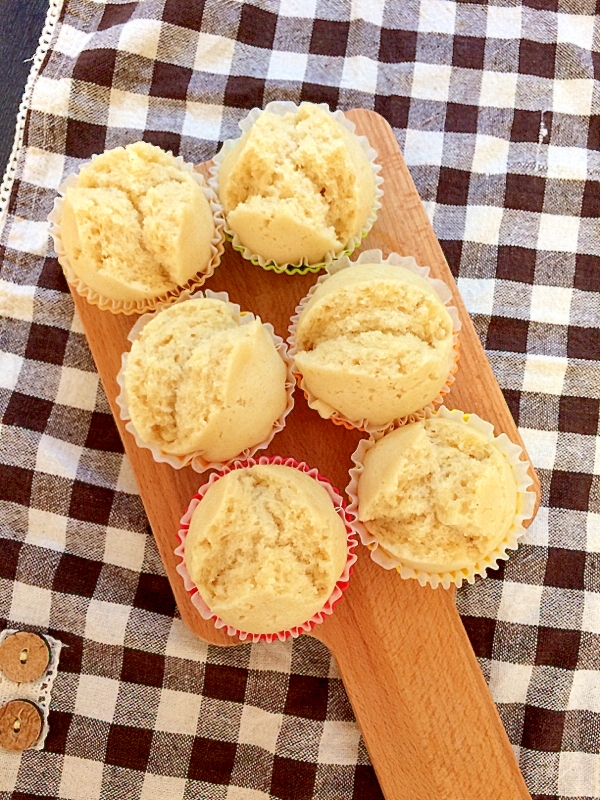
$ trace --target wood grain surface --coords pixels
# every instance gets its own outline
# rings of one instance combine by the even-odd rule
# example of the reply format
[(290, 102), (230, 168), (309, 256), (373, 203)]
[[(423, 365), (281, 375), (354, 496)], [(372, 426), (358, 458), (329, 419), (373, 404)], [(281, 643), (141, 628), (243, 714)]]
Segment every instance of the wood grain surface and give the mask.
[[(374, 565), (366, 549), (359, 545), (357, 564), (348, 589), (331, 617), (311, 633), (327, 645), (335, 657), (386, 800), (508, 800), (529, 798), (507, 737), (456, 610), (453, 591), (425, 588)], [(383, 208), (362, 249), (380, 248), (385, 255), (393, 251), (413, 257), (451, 287), (462, 322), (459, 371), (445, 405), (481, 415), (522, 447), (522, 441), (469, 318), (388, 123), (373, 111), (355, 110), (346, 114), (377, 150), (384, 177)], [(100, 311), (75, 294), (74, 298), (132, 467), (182, 618), (200, 638), (217, 645), (239, 644), (197, 614), (175, 569), (178, 523), (192, 495), (208, 476), (155, 463), (148, 450), (138, 448), (119, 417), (115, 399), (118, 389), (116, 379), (122, 352), (129, 349), (127, 334), (137, 318)], [(299, 276), (277, 275), (246, 262), (227, 245), (223, 261), (207, 285), (213, 290), (227, 290), (231, 300), (273, 324), (278, 334), (286, 338), (289, 319), (297, 304), (316, 280), (316, 275)], [(265, 454), (295, 457), (316, 467), (342, 491), (348, 482), (349, 458), (362, 434), (333, 425), (309, 409), (301, 392), (295, 391), (295, 407), (283, 432), (277, 435)], [(539, 503), (539, 484), (533, 471), (532, 476)], [(206, 163), (198, 169), (207, 175)]]

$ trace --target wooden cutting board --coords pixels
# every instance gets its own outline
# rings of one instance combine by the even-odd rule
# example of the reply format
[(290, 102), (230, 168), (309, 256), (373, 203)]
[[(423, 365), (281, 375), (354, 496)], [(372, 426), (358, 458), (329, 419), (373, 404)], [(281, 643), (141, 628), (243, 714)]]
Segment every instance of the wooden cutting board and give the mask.
[[(348, 588), (333, 615), (311, 633), (329, 648), (335, 657), (385, 797), (389, 800), (499, 800), (529, 797), (507, 737), (455, 607), (453, 591), (423, 588), (375, 565), (363, 545)], [(478, 414), (518, 443), (522, 442), (447, 265), (389, 125), (381, 116), (367, 110), (354, 110), (346, 114), (377, 150), (384, 180), (383, 208), (362, 249), (380, 248), (385, 255), (392, 251), (411, 256), (450, 286), (462, 320), (461, 353), (457, 378), (445, 405)], [(137, 318), (101, 312), (74, 293), (74, 299), (128, 455), (181, 615), (191, 630), (207, 642), (224, 646), (240, 644), (198, 616), (175, 569), (178, 523), (193, 494), (208, 476), (155, 463), (148, 450), (138, 448), (120, 419), (115, 401), (121, 354), (131, 346), (125, 337)], [(287, 276), (268, 272), (245, 261), (227, 245), (222, 263), (206, 286), (216, 291), (225, 290), (235, 302), (273, 324), (278, 334), (286, 339), (289, 317), (318, 276)], [(295, 407), (283, 432), (277, 435), (265, 454), (291, 456), (315, 466), (342, 491), (348, 483), (349, 458), (362, 434), (333, 425), (308, 408), (301, 391), (295, 391)], [(539, 484), (533, 471), (534, 487), (539, 499)], [(207, 163), (198, 167), (206, 176)]]

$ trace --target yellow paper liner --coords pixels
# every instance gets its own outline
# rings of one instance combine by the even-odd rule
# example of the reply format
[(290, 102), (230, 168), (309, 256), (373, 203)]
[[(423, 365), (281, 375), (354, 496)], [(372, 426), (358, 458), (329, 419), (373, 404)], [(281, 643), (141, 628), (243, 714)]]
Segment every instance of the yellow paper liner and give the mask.
[(430, 267), (419, 267), (413, 257), (405, 257), (393, 252), (384, 259), (381, 250), (373, 249), (360, 254), (356, 261), (352, 262), (346, 257), (337, 260), (327, 267), (327, 273), (320, 276), (304, 298), (300, 301), (290, 321), (288, 338), (289, 354), (292, 359), (298, 351), (296, 340), (296, 334), (299, 318), (304, 308), (317, 290), (330, 276), (344, 269), (360, 264), (389, 264), (407, 269), (425, 279), (430, 284), (449, 312), (453, 323), (453, 342), (454, 360), (446, 381), (439, 393), (427, 406), (401, 418), (395, 419), (384, 425), (372, 425), (365, 419), (358, 421), (351, 420), (311, 393), (304, 381), (303, 374), (296, 368), (292, 369), (294, 376), (310, 407), (318, 412), (321, 417), (349, 430), (356, 429), (370, 434), (384, 431), (423, 419), (428, 411), (432, 411), (444, 402), (444, 398), (450, 391), (458, 369), (460, 340), (459, 335), (461, 324), (457, 309), (449, 304), (451, 297), (451, 290), (442, 280), (429, 277)]
[[(222, 469), (241, 458), (250, 458), (258, 451), (268, 447), (277, 433), (284, 429), (286, 418), (293, 409), (294, 401), (293, 395), (295, 384), (292, 372), (292, 363), (287, 352), (287, 346), (283, 339), (276, 334), (272, 325), (264, 320), (262, 324), (269, 334), (280, 356), (285, 363), (287, 372), (285, 385), (287, 400), (285, 409), (273, 425), (270, 435), (264, 440), (246, 449), (227, 461), (207, 461), (200, 450), (181, 456), (163, 453), (158, 446), (142, 440), (132, 422), (127, 402), (124, 384), (124, 374), (129, 352), (122, 353), (121, 368), (116, 378), (120, 390), (116, 399), (121, 419), (127, 422), (126, 429), (133, 435), (138, 447), (149, 449), (155, 461), (168, 464), (175, 469), (181, 469), (190, 465), (195, 472), (202, 473), (211, 469)], [(239, 305), (231, 302), (226, 292), (214, 292), (208, 289), (203, 292), (197, 292), (193, 295), (184, 294), (174, 300), (176, 304), (200, 297), (215, 299), (228, 303), (234, 310), (240, 324), (248, 324), (257, 318), (252, 312), (242, 312)], [(143, 315), (133, 326), (128, 336), (129, 341), (133, 342), (145, 326), (162, 308), (153, 314)]]
[[(305, 258), (294, 264), (279, 264), (271, 259), (266, 259), (253, 252), (241, 242), (238, 235), (229, 227), (225, 216), (225, 234), (235, 250), (252, 263), (266, 270), (281, 274), (306, 274), (312, 272), (318, 272), (337, 259), (351, 254), (359, 246), (370, 231), (376, 220), (381, 205), (383, 178), (380, 174), (381, 166), (375, 162), (377, 154), (365, 136), (355, 134), (356, 126), (340, 111), (331, 112), (327, 104), (323, 103), (317, 105), (332, 115), (334, 119), (342, 125), (354, 135), (363, 148), (371, 164), (375, 185), (375, 194), (373, 207), (361, 231), (350, 239), (339, 251), (328, 251), (322, 260), (314, 264), (309, 264)], [(254, 108), (238, 124), (244, 135), (264, 111), (281, 115), (297, 112), (300, 106), (290, 101), (270, 101), (264, 109)], [(239, 142), (240, 138), (226, 140), (214, 159), (210, 169), (209, 184), (218, 197), (218, 177), (223, 157)]]
[[(228, 636), (236, 636), (243, 641), (248, 640), (253, 642), (264, 641), (271, 642), (275, 640), (285, 641), (289, 638), (295, 638), (312, 629), (333, 613), (334, 607), (341, 598), (348, 584), (357, 557), (354, 551), (358, 543), (356, 538), (357, 530), (353, 517), (347, 514), (345, 501), (342, 496), (329, 480), (321, 475), (316, 468), (310, 468), (306, 463), (290, 458), (261, 456), (258, 460), (248, 459), (237, 461), (218, 473), (213, 473), (208, 480), (193, 497), (181, 520), (178, 535), (180, 543), (174, 552), (179, 559), (176, 570), (181, 576), (195, 608), (205, 620), (213, 620), (217, 629), (225, 628)], [(339, 577), (331, 594), (320, 610), (302, 624), (275, 633), (249, 633), (230, 626), (210, 610), (190, 576), (185, 563), (185, 541), (193, 513), (211, 485), (221, 477), (233, 470), (246, 468), (257, 465), (282, 465), (300, 470), (321, 484), (328, 494), (337, 513), (344, 523), (347, 540), (347, 557), (343, 572)]]
[(436, 410), (427, 412), (426, 418), (438, 417), (452, 420), (471, 427), (485, 435), (505, 457), (511, 466), (517, 486), (517, 509), (513, 523), (505, 538), (491, 551), (478, 561), (461, 569), (441, 572), (423, 568), (415, 569), (387, 551), (359, 519), (358, 486), (364, 467), (365, 454), (386, 434), (381, 432), (373, 433), (369, 439), (362, 439), (351, 457), (355, 466), (349, 471), (350, 482), (346, 489), (350, 502), (348, 511), (353, 517), (362, 542), (370, 551), (371, 559), (386, 570), (395, 569), (403, 579), (416, 579), (423, 586), (428, 584), (434, 588), (440, 585), (447, 589), (453, 584), (460, 587), (464, 581), (473, 584), (476, 576), (486, 577), (486, 570), (497, 568), (499, 560), (507, 560), (509, 556), (508, 550), (517, 550), (520, 538), (526, 533), (523, 523), (533, 517), (535, 506), (536, 494), (527, 488), (534, 483), (528, 471), (531, 463), (522, 459), (523, 449), (511, 441), (505, 433), (495, 436), (493, 426), (475, 414), (469, 414), (442, 406)]
[(68, 258), (62, 242), (60, 224), (65, 191), (76, 184), (79, 173), (72, 173), (60, 185), (51, 211), (47, 218), (50, 223), (50, 234), (53, 240), (55, 251), (68, 283), (77, 293), (85, 298), (89, 303), (114, 314), (132, 315), (149, 313), (173, 302), (184, 292), (193, 292), (200, 288), (219, 266), (224, 250), (224, 229), (225, 221), (222, 207), (215, 192), (207, 184), (201, 174), (195, 171), (193, 166), (179, 156), (174, 159), (182, 170), (190, 173), (200, 187), (210, 206), (213, 216), (215, 229), (211, 242), (211, 258), (206, 266), (182, 286), (178, 286), (159, 296), (135, 301), (121, 301), (104, 297), (76, 274)]

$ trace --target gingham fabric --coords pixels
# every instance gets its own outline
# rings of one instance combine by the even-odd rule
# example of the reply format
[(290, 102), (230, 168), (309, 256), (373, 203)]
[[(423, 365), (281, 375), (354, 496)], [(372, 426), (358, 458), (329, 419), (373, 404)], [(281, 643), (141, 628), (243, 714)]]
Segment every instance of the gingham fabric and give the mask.
[(59, 798), (282, 800), (370, 800), (381, 796), (334, 663), (321, 644), (305, 636), (292, 643), (218, 649), (196, 640), (181, 623), (71, 298), (48, 239), (47, 219), (60, 181), (93, 153), (142, 138), (197, 162), (211, 157), (249, 109), (275, 99), (325, 101), (333, 108), (365, 107), (380, 112), (391, 123), (541, 480), (544, 494), (537, 519), (508, 565), (458, 593), (458, 606), (534, 800), (600, 798), (600, 331), (600, 83), (600, 52), (593, 0), (526, 0), (522, 5), (511, 2), (264, 0), (156, 0), (103, 4), (85, 0), (67, 0), (31, 97), (23, 147), (1, 237), (0, 321), (0, 609), (1, 625), (47, 631), (64, 642), (44, 751), (0, 755), (0, 799)]

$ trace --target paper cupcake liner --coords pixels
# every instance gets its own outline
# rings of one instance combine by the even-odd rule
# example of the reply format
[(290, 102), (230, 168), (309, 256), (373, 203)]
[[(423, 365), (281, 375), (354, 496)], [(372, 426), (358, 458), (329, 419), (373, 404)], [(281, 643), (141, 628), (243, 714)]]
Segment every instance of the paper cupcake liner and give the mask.
[(362, 439), (351, 457), (355, 466), (349, 471), (350, 482), (346, 489), (350, 502), (347, 511), (353, 518), (362, 543), (370, 550), (372, 560), (386, 570), (396, 569), (403, 579), (416, 578), (422, 587), (428, 584), (434, 588), (440, 585), (447, 589), (453, 584), (460, 587), (464, 581), (473, 584), (476, 576), (486, 577), (486, 570), (498, 568), (498, 560), (507, 560), (509, 556), (508, 550), (516, 550), (520, 539), (525, 533), (524, 522), (533, 518), (537, 494), (527, 488), (534, 483), (528, 471), (531, 463), (521, 459), (523, 449), (511, 441), (505, 433), (495, 436), (493, 425), (474, 414), (468, 414), (458, 410), (449, 410), (443, 406), (426, 414), (427, 418), (436, 417), (457, 421), (484, 434), (507, 459), (512, 469), (517, 485), (517, 510), (512, 526), (504, 539), (491, 551), (471, 566), (447, 572), (416, 570), (386, 550), (358, 519), (358, 482), (364, 470), (365, 454), (385, 435), (380, 432), (374, 434), (368, 439)]
[(356, 261), (352, 262), (346, 257), (340, 258), (327, 267), (327, 273), (320, 276), (296, 308), (290, 322), (288, 339), (289, 353), (292, 360), (298, 351), (296, 336), (298, 321), (303, 310), (321, 284), (334, 274), (349, 267), (360, 264), (390, 264), (408, 269), (427, 281), (447, 308), (453, 323), (453, 339), (454, 361), (444, 385), (437, 396), (426, 406), (408, 415), (391, 421), (385, 425), (370, 425), (367, 420), (353, 421), (329, 405), (312, 394), (306, 385), (303, 375), (294, 367), (293, 374), (310, 407), (318, 412), (320, 416), (348, 429), (357, 429), (370, 434), (386, 431), (424, 418), (426, 414), (442, 404), (445, 396), (450, 392), (458, 368), (459, 354), (459, 333), (461, 326), (458, 310), (454, 306), (448, 305), (452, 297), (450, 289), (442, 280), (430, 277), (430, 267), (419, 267), (413, 257), (404, 257), (392, 252), (384, 259), (381, 250), (373, 249), (360, 254)]
[[(246, 259), (256, 265), (279, 274), (304, 274), (319, 271), (338, 258), (350, 255), (368, 234), (376, 220), (381, 205), (383, 178), (380, 174), (381, 166), (374, 161), (378, 154), (371, 146), (366, 136), (355, 134), (356, 126), (339, 110), (331, 112), (327, 104), (322, 103), (317, 105), (332, 115), (334, 119), (355, 135), (370, 161), (375, 183), (375, 197), (373, 207), (361, 231), (353, 237), (338, 251), (329, 251), (321, 261), (315, 264), (308, 264), (304, 257), (299, 263), (281, 265), (272, 260), (264, 258), (254, 253), (242, 243), (237, 235), (228, 225), (225, 218), (225, 237), (232, 243), (232, 247)], [(235, 139), (226, 140), (220, 150), (214, 158), (210, 170), (209, 184), (218, 197), (218, 176), (223, 158), (239, 141), (241, 137)], [(298, 111), (299, 106), (291, 101), (271, 101), (265, 106), (264, 111), (281, 115)], [(263, 109), (254, 108), (237, 124), (244, 135), (263, 112)]]
[[(39, 738), (26, 750), (42, 750), (49, 730), (48, 718), (53, 684), (57, 675), (62, 642), (45, 633), (38, 633), (46, 642), (50, 651), (49, 663), (43, 673), (35, 681), (25, 682), (15, 682), (8, 680), (0, 670), (0, 707), (12, 700), (26, 700), (36, 705), (42, 715), (42, 728)], [(5, 629), (0, 634), (0, 644), (11, 634), (20, 632), (16, 629)], [(0, 747), (0, 753), (5, 752)]]
[[(283, 339), (276, 334), (271, 323), (262, 321), (262, 324), (272, 339), (279, 354), (285, 363), (287, 372), (285, 386), (287, 397), (287, 403), (285, 409), (276, 421), (268, 438), (246, 449), (233, 458), (226, 461), (208, 461), (203, 456), (202, 451), (195, 451), (184, 456), (163, 453), (158, 446), (147, 442), (140, 437), (131, 420), (124, 384), (124, 374), (129, 354), (128, 351), (122, 354), (120, 371), (116, 377), (120, 390), (116, 400), (122, 420), (127, 421), (126, 430), (133, 435), (138, 447), (150, 450), (155, 461), (168, 464), (175, 469), (180, 469), (190, 465), (195, 472), (202, 473), (210, 469), (220, 470), (239, 458), (251, 458), (256, 452), (267, 448), (277, 433), (284, 429), (286, 418), (293, 409), (294, 401), (293, 394), (295, 386), (291, 360), (287, 352), (287, 346)], [(196, 292), (192, 295), (184, 293), (174, 300), (173, 304), (200, 297), (205, 297), (224, 301), (233, 307), (240, 324), (248, 324), (257, 318), (252, 312), (241, 311), (239, 305), (230, 301), (227, 292), (214, 292), (208, 289), (203, 292)], [(145, 314), (138, 319), (128, 334), (128, 340), (133, 342), (148, 322), (154, 318), (154, 314)]]
[[(213, 473), (208, 480), (193, 497), (181, 520), (178, 535), (180, 543), (174, 552), (180, 561), (175, 568), (183, 580), (186, 591), (190, 594), (192, 602), (204, 620), (213, 620), (217, 629), (225, 628), (228, 635), (237, 637), (243, 641), (247, 639), (253, 642), (278, 640), (284, 641), (291, 637), (295, 638), (311, 630), (333, 612), (334, 608), (347, 587), (357, 556), (354, 551), (358, 544), (356, 537), (357, 527), (352, 519), (347, 513), (345, 500), (326, 478), (321, 475), (316, 468), (311, 468), (304, 462), (299, 462), (292, 458), (262, 456), (258, 460), (250, 459), (235, 462), (218, 473)], [(233, 470), (251, 467), (257, 465), (282, 465), (300, 470), (319, 482), (327, 492), (346, 528), (348, 549), (345, 567), (330, 596), (322, 608), (309, 619), (300, 625), (274, 633), (249, 633), (232, 627), (212, 612), (201, 596), (190, 576), (184, 561), (185, 542), (193, 512), (204, 496), (209, 487), (216, 481)]]
[(89, 303), (114, 314), (142, 314), (154, 311), (163, 306), (171, 303), (184, 291), (193, 292), (202, 286), (212, 275), (220, 263), (224, 250), (224, 228), (225, 222), (223, 208), (219, 201), (218, 196), (206, 182), (201, 174), (195, 171), (193, 165), (184, 161), (179, 155), (175, 160), (180, 168), (191, 175), (198, 184), (209, 203), (213, 215), (215, 230), (211, 243), (211, 259), (204, 269), (199, 272), (183, 285), (178, 286), (159, 296), (136, 301), (120, 301), (107, 298), (85, 283), (75, 272), (68, 258), (62, 242), (60, 226), (64, 196), (67, 190), (77, 182), (79, 172), (70, 174), (60, 185), (51, 211), (47, 218), (50, 223), (50, 234), (53, 240), (55, 251), (68, 283), (80, 295), (84, 297)]

